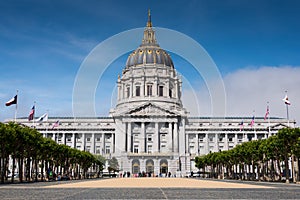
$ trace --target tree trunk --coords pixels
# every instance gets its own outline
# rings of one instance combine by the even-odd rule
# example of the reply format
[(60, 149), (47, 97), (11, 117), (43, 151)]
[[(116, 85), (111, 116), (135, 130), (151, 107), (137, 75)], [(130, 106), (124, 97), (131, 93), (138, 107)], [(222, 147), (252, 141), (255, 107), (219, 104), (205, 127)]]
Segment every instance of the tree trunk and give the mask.
[(277, 159), (277, 163), (279, 174), (279, 181), (283, 180), (282, 179), (282, 172), (280, 164), (280, 160), (278, 159)]
[(288, 156), (289, 155), (285, 155), (285, 171), (286, 183), (289, 183), (289, 177), (290, 179), (289, 172), (288, 157)]
[(1, 171), (1, 183), (3, 184), (4, 183), (5, 173), (5, 163), (4, 165), (5, 161), (5, 157), (4, 155), (1, 159), (1, 165), (2, 163), (1, 168), (2, 166)]
[(35, 174), (36, 174), (35, 178), (35, 182), (39, 181), (38, 180), (38, 161), (39, 160), (35, 159)]
[(295, 169), (295, 162), (294, 164), (295, 158), (293, 157), (296, 157), (292, 154), (291, 156), (292, 160), (292, 173), (293, 183), (296, 183), (296, 175), (295, 172), (296, 174)]
[(13, 167), (12, 172), (11, 182), (13, 183), (14, 182), (15, 168), (15, 156), (13, 156), (12, 159), (13, 162), (12, 163)]

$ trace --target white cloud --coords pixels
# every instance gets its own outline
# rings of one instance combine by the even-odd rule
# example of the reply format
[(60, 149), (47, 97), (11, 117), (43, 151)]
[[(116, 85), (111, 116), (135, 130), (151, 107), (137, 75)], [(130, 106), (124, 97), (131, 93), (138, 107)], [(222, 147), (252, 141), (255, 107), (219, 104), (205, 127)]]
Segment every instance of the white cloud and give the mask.
[[(298, 125), (300, 122), (300, 115), (299, 111), (300, 107), (299, 103), (300, 99), (299, 87), (300, 83), (300, 67), (282, 66), (278, 67), (270, 66), (265, 66), (257, 68), (245, 68), (226, 75), (223, 80), (225, 84), (227, 99), (227, 116), (246, 116), (250, 117), (255, 109), (255, 116), (264, 116), (266, 109), (267, 102), (269, 102), (271, 116), (276, 117), (286, 117), (286, 109), (282, 99), (285, 94), (285, 90), (287, 90), (289, 98), (292, 104), (289, 108), (289, 115), (290, 119), (295, 119)], [(209, 91), (207, 91), (207, 88), (203, 87), (197, 94), (197, 102), (200, 107), (200, 116), (210, 116), (211, 114)], [(191, 115), (199, 115), (195, 113), (196, 109), (194, 109), (197, 104), (193, 103), (195, 100), (194, 96), (191, 91), (184, 91), (183, 101), (185, 106), (191, 113)]]

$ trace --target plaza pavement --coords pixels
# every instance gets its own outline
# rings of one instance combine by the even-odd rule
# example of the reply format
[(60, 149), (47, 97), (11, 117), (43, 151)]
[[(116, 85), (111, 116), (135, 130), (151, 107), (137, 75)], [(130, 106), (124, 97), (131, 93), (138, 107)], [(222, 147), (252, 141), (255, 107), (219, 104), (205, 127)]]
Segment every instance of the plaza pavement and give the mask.
[(273, 188), (269, 186), (251, 184), (231, 182), (217, 181), (196, 179), (190, 178), (156, 178), (158, 177), (152, 178), (146, 177), (144, 178), (119, 178), (105, 179), (85, 181), (77, 182), (73, 183), (71, 182), (67, 182), (57, 185), (53, 185), (45, 186), (45, 188), (257, 188)]
[(223, 199), (300, 199), (300, 185), (296, 184), (274, 183), (250, 181), (226, 180), (187, 178), (113, 178), (111, 179), (95, 179), (64, 181), (25, 183), (8, 184), (0, 185), (0, 200), (54, 200), (58, 199), (65, 200), (118, 199)]

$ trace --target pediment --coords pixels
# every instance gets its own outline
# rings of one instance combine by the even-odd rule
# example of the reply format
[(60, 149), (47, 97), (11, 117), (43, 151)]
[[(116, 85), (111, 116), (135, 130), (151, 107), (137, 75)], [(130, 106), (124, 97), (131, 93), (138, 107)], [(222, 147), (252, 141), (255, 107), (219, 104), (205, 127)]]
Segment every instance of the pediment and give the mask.
[(273, 128), (280, 129), (284, 128), (288, 128), (288, 126), (284, 124), (280, 123), (277, 124), (270, 127)]
[(128, 111), (127, 113), (126, 111), (126, 115), (137, 116), (175, 116), (179, 115), (179, 113), (172, 111), (166, 109), (158, 105), (151, 103), (148, 103), (144, 104)]

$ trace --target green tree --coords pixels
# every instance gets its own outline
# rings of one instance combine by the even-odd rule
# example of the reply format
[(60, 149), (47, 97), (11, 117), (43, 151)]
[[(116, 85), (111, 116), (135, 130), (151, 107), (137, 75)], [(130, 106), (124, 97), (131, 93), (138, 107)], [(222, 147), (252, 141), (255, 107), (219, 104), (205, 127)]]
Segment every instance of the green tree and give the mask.
[(117, 172), (119, 170), (119, 166), (118, 161), (115, 157), (112, 157), (112, 158), (108, 160), (108, 163), (109, 167), (108, 168), (109, 172), (114, 171), (112, 172)]

